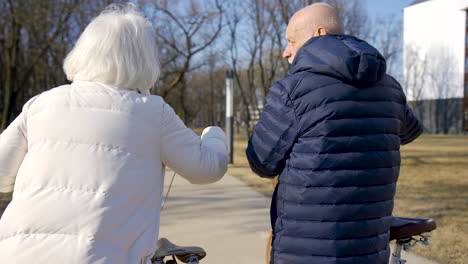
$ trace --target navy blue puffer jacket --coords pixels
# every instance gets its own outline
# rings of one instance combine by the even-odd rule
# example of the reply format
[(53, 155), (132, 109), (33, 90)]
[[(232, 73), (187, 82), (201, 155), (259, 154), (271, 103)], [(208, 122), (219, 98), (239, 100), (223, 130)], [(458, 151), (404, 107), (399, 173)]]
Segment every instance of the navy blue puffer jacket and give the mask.
[(279, 174), (279, 182), (272, 201), (272, 222), (274, 234), (271, 256), (274, 264), (378, 264), (389, 263), (389, 229), (393, 207), (393, 201), (400, 165), (400, 145), (409, 143), (422, 133), (421, 125), (407, 104), (405, 96), (398, 82), (386, 73), (386, 62), (379, 52), (367, 43), (355, 37), (346, 35), (327, 35), (310, 39), (298, 52), (287, 77), (276, 83), (270, 88), (264, 110), (250, 140), (246, 153), (253, 171), (263, 177), (273, 177)]

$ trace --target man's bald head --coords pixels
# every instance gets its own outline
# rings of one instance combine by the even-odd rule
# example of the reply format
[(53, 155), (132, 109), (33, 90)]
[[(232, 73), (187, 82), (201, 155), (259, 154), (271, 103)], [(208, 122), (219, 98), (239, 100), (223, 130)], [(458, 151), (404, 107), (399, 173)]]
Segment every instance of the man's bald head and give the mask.
[(343, 34), (344, 29), (343, 24), (336, 11), (333, 7), (325, 3), (316, 3), (301, 9), (294, 14), (289, 23), (286, 32), (286, 38), (288, 42), (288, 45), (283, 53), (283, 57), (288, 59), (291, 64), (298, 49), (311, 38), (316, 36), (320, 36), (328, 34)]
[(328, 4), (324, 3), (316, 3), (301, 9), (294, 14), (290, 21), (290, 25), (299, 30), (305, 30), (311, 32), (315, 31), (319, 28), (322, 28), (326, 30), (328, 34), (343, 34), (343, 24), (336, 11), (333, 7)]

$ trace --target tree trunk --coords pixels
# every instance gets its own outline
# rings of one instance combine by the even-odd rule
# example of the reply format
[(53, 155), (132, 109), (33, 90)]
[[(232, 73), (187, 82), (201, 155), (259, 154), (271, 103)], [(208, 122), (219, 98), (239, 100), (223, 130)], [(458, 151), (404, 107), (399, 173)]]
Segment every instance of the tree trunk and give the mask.
[(8, 126), (12, 110), (12, 105), (13, 107), (12, 101), (13, 95), (12, 97), (13, 92), (11, 71), (14, 70), (10, 65), (7, 65), (6, 70), (6, 77), (4, 85), (4, 92), (2, 118), (0, 128), (1, 132), (2, 131)]
[(13, 21), (10, 35), (11, 47), (7, 48), (5, 56), (6, 57), (5, 74), (3, 107), (1, 124), (0, 125), (0, 130), (2, 131), (7, 128), (12, 114), (13, 107), (15, 102), (14, 100), (15, 96), (14, 91), (14, 81), (16, 80), (17, 60), (19, 53), (19, 39), (20, 29), (17, 24)]

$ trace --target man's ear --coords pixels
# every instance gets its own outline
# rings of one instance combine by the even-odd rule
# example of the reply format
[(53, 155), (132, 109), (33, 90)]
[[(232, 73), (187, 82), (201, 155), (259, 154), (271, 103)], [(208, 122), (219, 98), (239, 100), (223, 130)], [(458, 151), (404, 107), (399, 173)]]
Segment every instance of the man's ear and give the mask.
[(314, 38), (316, 36), (323, 36), (328, 34), (327, 30), (325, 28), (321, 27), (319, 27), (314, 34)]

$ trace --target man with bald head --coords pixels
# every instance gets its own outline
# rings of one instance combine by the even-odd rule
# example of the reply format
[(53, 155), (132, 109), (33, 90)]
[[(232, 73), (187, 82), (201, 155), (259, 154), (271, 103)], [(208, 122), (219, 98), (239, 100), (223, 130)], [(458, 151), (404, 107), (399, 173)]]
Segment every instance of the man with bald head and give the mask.
[(400, 145), (410, 143), (422, 133), (421, 124), (407, 104), (405, 96), (399, 83), (386, 73), (386, 62), (380, 53), (368, 43), (353, 36), (343, 34), (343, 24), (333, 7), (327, 4), (319, 3), (301, 9), (292, 17), (286, 31), (287, 46), (282, 55), (292, 64), (287, 77), (273, 84), (268, 93), (265, 107), (250, 139), (246, 152), (252, 171), (263, 177), (271, 178), (280, 175), (272, 198), (271, 217), (273, 236), (270, 264), (378, 264), (389, 263), (389, 230), (392, 218), (393, 202), (400, 163)]
[(283, 53), (283, 57), (288, 59), (288, 63), (292, 64), (296, 53), (301, 46), (306, 42), (313, 37), (322, 36), (329, 34), (343, 34), (344, 32), (343, 25), (336, 12), (330, 5), (323, 3), (317, 3), (304, 8), (298, 11), (291, 19), (286, 31), (286, 39), (288, 44)]

